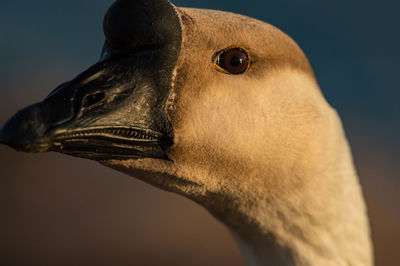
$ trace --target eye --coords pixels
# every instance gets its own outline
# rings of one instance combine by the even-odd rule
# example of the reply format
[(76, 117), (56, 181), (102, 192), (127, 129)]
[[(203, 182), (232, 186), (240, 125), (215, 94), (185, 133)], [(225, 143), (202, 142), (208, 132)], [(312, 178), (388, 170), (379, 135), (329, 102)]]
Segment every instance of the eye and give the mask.
[(220, 71), (227, 74), (235, 74), (233, 75), (241, 74), (248, 70), (250, 63), (249, 56), (246, 50), (242, 48), (227, 48), (217, 53), (213, 63), (216, 68)]

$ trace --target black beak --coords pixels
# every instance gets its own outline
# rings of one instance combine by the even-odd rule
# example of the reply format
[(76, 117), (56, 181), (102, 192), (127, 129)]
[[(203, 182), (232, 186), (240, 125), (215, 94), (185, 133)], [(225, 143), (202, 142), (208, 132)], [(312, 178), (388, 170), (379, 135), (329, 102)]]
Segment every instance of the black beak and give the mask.
[[(64, 90), (64, 93), (52, 93), (42, 102), (29, 106), (18, 112), (3, 125), (0, 130), (0, 143), (8, 146), (18, 151), (29, 152), (45, 152), (49, 150), (51, 146), (51, 135), (47, 133), (51, 127), (55, 127), (72, 119), (73, 117), (73, 111), (71, 103), (67, 98), (71, 98), (72, 91)], [(65, 83), (53, 90), (57, 91), (64, 87)]]
[(172, 142), (172, 131), (167, 120), (164, 106), (169, 93), (169, 80), (153, 74), (154, 65), (165, 66), (156, 54), (157, 50), (152, 50), (148, 54), (142, 52), (138, 55), (115, 55), (94, 65), (71, 81), (65, 83), (56, 88), (48, 97), (41, 102), (30, 106), (18, 112), (0, 129), (0, 143), (10, 146), (18, 151), (29, 152), (42, 152), (53, 151), (60, 152), (75, 156), (98, 160), (122, 158), (135, 158), (150, 157), (165, 158), (164, 147)]
[(48, 129), (47, 125), (50, 125), (51, 115), (53, 113), (53, 120), (55, 112), (51, 110), (43, 104), (35, 104), (20, 111), (16, 114), (3, 125), (0, 130), (0, 143), (8, 146), (18, 151), (29, 152), (44, 152), (49, 150), (50, 146), (50, 139), (46, 137), (46, 132)]
[(13, 117), (4, 125), (1, 127), (0, 134), (0, 143), (4, 144), (19, 151), (32, 151), (39, 150), (41, 149), (32, 143), (36, 143), (35, 139), (40, 135), (43, 130), (40, 123), (36, 123), (41, 119), (38, 113), (39, 109), (35, 106), (31, 106), (19, 112)]
[(182, 38), (180, 21), (177, 13), (169, 1), (150, 0), (136, 1), (117, 0), (108, 11), (104, 20), (104, 30), (106, 38), (104, 53), (101, 60), (74, 79), (59, 86), (44, 100), (20, 111), (1, 127), (0, 136), (0, 143), (7, 145), (19, 151), (30, 152), (56, 151), (79, 157), (99, 160), (121, 158), (140, 158), (147, 157), (165, 158), (164, 147), (172, 144), (173, 140), (172, 128), (168, 120), (165, 106), (171, 90), (173, 72), (180, 52)]

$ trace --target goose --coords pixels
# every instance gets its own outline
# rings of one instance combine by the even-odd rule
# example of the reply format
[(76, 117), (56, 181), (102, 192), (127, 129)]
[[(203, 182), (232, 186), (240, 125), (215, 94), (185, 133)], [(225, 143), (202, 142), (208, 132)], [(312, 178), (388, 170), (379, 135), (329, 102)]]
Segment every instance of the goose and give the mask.
[(200, 204), (227, 226), (240, 247), (249, 265), (373, 265), (373, 255), (366, 208), (347, 140), (338, 114), (325, 100), (308, 60), (300, 48), (290, 37), (270, 24), (241, 15), (219, 11), (176, 7), (167, 0), (116, 0), (108, 10), (104, 18), (103, 27), (106, 39), (100, 61), (73, 79), (57, 87), (41, 102), (23, 109), (5, 123), (0, 132), (0, 142), (22, 152), (44, 152), (53, 151), (93, 160), (165, 190), (180, 194)]

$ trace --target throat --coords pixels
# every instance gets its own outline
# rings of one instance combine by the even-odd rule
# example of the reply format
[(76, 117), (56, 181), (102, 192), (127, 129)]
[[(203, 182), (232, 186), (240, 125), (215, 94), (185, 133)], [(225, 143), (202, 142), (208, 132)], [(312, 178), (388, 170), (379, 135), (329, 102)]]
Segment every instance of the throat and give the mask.
[[(272, 182), (250, 186), (252, 189), (240, 194), (238, 198), (227, 200), (222, 208), (215, 210), (208, 208), (216, 217), (227, 225), (238, 243), (247, 261), (250, 266), (259, 266), (263, 265), (280, 266), (294, 265), (298, 266), (335, 265), (373, 265), (372, 247), (366, 208), (356, 172), (353, 166), (350, 151), (345, 143), (340, 158), (336, 160), (334, 164), (319, 171), (296, 177), (300, 181), (290, 185), (281, 181), (290, 178), (286, 176), (272, 177), (268, 180), (279, 180), (279, 183)], [(261, 176), (247, 176), (245, 180), (262, 180)]]
[[(342, 175), (324, 179), (332, 181), (329, 189), (320, 187), (320, 191), (314, 191), (313, 197), (305, 194), (297, 198), (294, 191), (284, 197), (267, 197), (260, 201), (266, 203), (256, 205), (248, 204), (242, 207), (240, 213), (241, 218), (234, 223), (228, 225), (234, 238), (238, 243), (249, 266), (262, 266), (266, 265), (281, 266), (294, 265), (298, 266), (335, 265), (373, 265), (372, 251), (368, 221), (361, 191), (355, 172), (352, 170)], [(234, 220), (230, 217), (230, 221)]]
[(239, 236), (239, 235), (232, 231), (232, 235), (239, 245), (245, 259), (250, 266), (278, 265), (299, 265), (295, 263), (298, 261), (295, 251), (290, 248), (280, 244), (275, 235), (271, 234), (265, 235), (258, 241), (250, 243)]
[(244, 236), (232, 230), (232, 235), (237, 242), (249, 266), (297, 266), (338, 265), (350, 265), (343, 259), (339, 257), (335, 250), (335, 246), (329, 247), (323, 245), (322, 243), (321, 246), (316, 246), (312, 243), (308, 242), (305, 238), (291, 233), (274, 231), (266, 232), (261, 232), (257, 235), (250, 236)]

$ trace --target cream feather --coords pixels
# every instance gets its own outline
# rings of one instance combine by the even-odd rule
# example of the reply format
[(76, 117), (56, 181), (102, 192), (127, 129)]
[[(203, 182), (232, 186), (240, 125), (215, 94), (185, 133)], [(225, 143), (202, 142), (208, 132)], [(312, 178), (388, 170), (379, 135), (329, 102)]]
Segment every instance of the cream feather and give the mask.
[[(173, 87), (167, 109), (174, 131), (175, 143), (167, 152), (171, 161), (148, 159), (103, 162), (108, 166), (127, 173), (159, 187), (187, 196), (204, 206), (221, 221), (228, 226), (239, 243), (250, 265), (373, 265), (373, 259), (367, 215), (362, 193), (352, 161), (351, 153), (337, 113), (325, 100), (320, 90), (308, 61), (296, 43), (285, 34), (271, 25), (243, 16), (217, 11), (177, 8), (183, 28), (183, 40), (181, 52), (175, 72)], [(212, 66), (212, 57), (217, 51), (233, 45), (249, 50), (252, 65), (246, 74), (236, 76), (220, 73)]]

